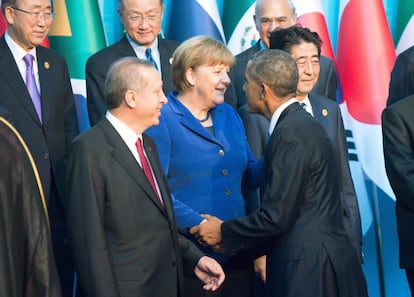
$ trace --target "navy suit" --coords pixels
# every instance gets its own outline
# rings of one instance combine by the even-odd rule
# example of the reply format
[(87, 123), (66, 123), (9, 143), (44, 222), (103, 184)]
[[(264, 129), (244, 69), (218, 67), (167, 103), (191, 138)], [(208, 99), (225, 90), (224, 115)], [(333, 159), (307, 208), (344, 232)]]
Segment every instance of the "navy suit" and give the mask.
[(31, 98), (11, 52), (3, 36), (0, 40), (0, 104), (8, 110), (12, 123), (20, 133), (30, 149), (39, 172), (48, 205), (49, 215), (51, 220), (52, 236), (58, 268), (61, 278), (65, 274), (62, 287), (70, 286), (70, 279), (73, 275), (70, 269), (68, 254), (64, 252), (67, 248), (66, 229), (62, 205), (63, 193), (63, 159), (66, 146), (78, 132), (78, 126), (73, 96), (68, 69), (64, 58), (52, 50), (39, 46), (37, 48), (37, 55), (42, 107), (43, 123), (41, 123), (37, 115)]
[[(385, 166), (390, 183), (396, 197), (396, 210), (397, 226), (399, 242), (399, 259), (400, 267), (411, 271), (412, 277), (414, 276), (414, 257), (413, 253), (414, 247), (414, 233), (412, 229), (414, 225), (414, 123), (414, 119), (413, 115), (414, 107), (414, 95), (411, 95), (385, 109), (382, 114), (382, 123)], [(414, 293), (414, 278), (409, 282), (412, 293)]]
[(358, 255), (352, 247), (343, 225), (339, 181), (335, 154), (330, 140), (321, 125), (300, 107), (298, 103), (293, 103), (283, 111), (270, 137), (264, 156), (264, 166), (260, 190), (261, 196), (261, 208), (247, 216), (225, 222), (221, 225), (222, 239), (221, 245), (227, 252), (234, 254), (267, 242), (267, 267), (266, 296), (273, 297), (279, 296), (288, 297), (294, 296), (309, 297), (317, 296), (324, 297), (362, 297), (367, 296), (367, 288)]
[[(106, 112), (107, 108), (103, 93), (104, 91), (104, 84), (106, 75), (112, 63), (121, 58), (131, 56), (136, 57), (135, 52), (125, 35), (123, 38), (114, 44), (98, 52), (90, 57), (87, 62), (86, 67), (87, 104), (89, 120), (91, 125), (92, 126), (99, 122)], [(175, 88), (172, 82), (170, 70), (172, 54), (178, 45), (178, 43), (174, 41), (162, 39), (158, 39), (158, 44), (161, 62), (161, 66), (163, 86), (163, 90), (166, 95)]]
[(391, 77), (389, 87), (389, 94), (387, 102), (387, 106), (388, 106), (414, 93), (414, 45), (403, 52), (399, 54), (395, 62), (393, 69), (391, 73)]

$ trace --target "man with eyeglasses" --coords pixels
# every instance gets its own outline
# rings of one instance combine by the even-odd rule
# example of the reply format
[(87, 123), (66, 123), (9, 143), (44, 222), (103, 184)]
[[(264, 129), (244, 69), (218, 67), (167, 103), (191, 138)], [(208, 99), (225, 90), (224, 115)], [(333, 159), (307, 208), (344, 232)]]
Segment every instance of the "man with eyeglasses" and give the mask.
[(105, 76), (111, 64), (120, 58), (128, 56), (135, 56), (139, 58), (149, 60), (160, 73), (163, 83), (163, 90), (166, 95), (173, 89), (173, 85), (170, 72), (171, 60), (172, 53), (179, 44), (174, 41), (158, 38), (161, 29), (164, 10), (164, 0), (118, 0), (118, 13), (125, 28), (126, 33), (124, 37), (114, 44), (98, 52), (89, 58), (86, 65), (87, 108), (91, 126), (97, 124), (106, 112), (106, 105), (103, 94)]
[(67, 242), (67, 231), (63, 207), (63, 158), (66, 146), (78, 133), (78, 127), (73, 96), (67, 64), (63, 57), (52, 50), (39, 46), (46, 37), (53, 19), (53, 12), (50, 0), (2, 0), (2, 10), (9, 27), (0, 40), (0, 103), (9, 113), (11, 121), (20, 133), (27, 144), (37, 166), (45, 195), (51, 224), (51, 231), (54, 253), (63, 292), (63, 296), (71, 296), (73, 283), (73, 268)]

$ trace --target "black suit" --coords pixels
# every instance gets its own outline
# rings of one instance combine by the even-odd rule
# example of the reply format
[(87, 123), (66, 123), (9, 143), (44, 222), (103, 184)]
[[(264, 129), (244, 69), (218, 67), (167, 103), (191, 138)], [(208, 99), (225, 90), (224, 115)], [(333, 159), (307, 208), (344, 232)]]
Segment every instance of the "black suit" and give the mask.
[(299, 296), (303, 297), (323, 296), (360, 297), (367, 296), (367, 290), (358, 255), (352, 247), (343, 225), (340, 192), (338, 181), (336, 157), (329, 139), (321, 125), (300, 107), (298, 103), (293, 103), (283, 111), (270, 138), (266, 149), (261, 187), (261, 208), (248, 216), (225, 222), (222, 226), (222, 245), (226, 251), (234, 254), (267, 241), (267, 269), (266, 296)]
[[(414, 94), (395, 103), (384, 110), (382, 116), (383, 143), (386, 171), (392, 188), (396, 197), (396, 213), (399, 242), (399, 257), (400, 267), (406, 269), (411, 270), (414, 274), (414, 257), (413, 253), (414, 247), (414, 234), (413, 230), (414, 222), (414, 119), (413, 115), (414, 107)], [(414, 279), (412, 279), (410, 285), (413, 294), (414, 292)]]
[[(246, 104), (247, 100), (243, 90), (243, 85), (245, 81), (245, 72), (248, 61), (252, 58), (254, 54), (260, 51), (260, 42), (258, 41), (255, 45), (236, 56), (236, 63), (231, 69), (229, 75), (231, 80), (231, 84), (225, 95), (225, 101), (237, 109)], [(336, 100), (337, 80), (336, 71), (332, 60), (326, 57), (322, 56), (320, 58), (320, 72), (318, 81), (314, 87), (312, 92), (328, 97), (329, 99)]]
[(172, 204), (167, 183), (161, 169), (155, 144), (151, 138), (143, 134), (143, 142), (164, 202), (163, 208), (144, 173), (124, 141), (107, 119), (103, 118), (100, 122), (75, 140), (68, 149), (66, 160), (67, 213), (69, 230), (75, 265), (81, 286), (88, 297), (182, 296), (182, 279), (183, 267), (193, 270), (202, 254), (194, 245), (177, 234)]
[(12, 122), (27, 144), (37, 165), (48, 205), (49, 215), (51, 219), (52, 235), (56, 260), (62, 283), (62, 288), (71, 287), (71, 279), (73, 275), (67, 253), (65, 253), (66, 243), (66, 229), (62, 205), (63, 189), (63, 159), (66, 146), (78, 132), (78, 127), (73, 95), (67, 66), (64, 58), (53, 51), (39, 46), (37, 48), (37, 57), (41, 94), (43, 125), (39, 120), (30, 96), (11, 52), (3, 36), (0, 40), (0, 102), (9, 112)]
[[(107, 109), (106, 103), (104, 97), (104, 83), (106, 75), (112, 63), (121, 58), (131, 56), (136, 57), (135, 52), (125, 35), (123, 38), (114, 44), (98, 52), (89, 58), (86, 65), (86, 79), (88, 115), (91, 126), (95, 125), (101, 120)], [(175, 88), (172, 82), (170, 70), (172, 54), (178, 45), (178, 43), (170, 40), (158, 39), (158, 47), (160, 55), (163, 86), (163, 90), (166, 95)]]
[[(225, 95), (225, 101), (237, 109), (244, 123), (246, 134), (250, 147), (256, 158), (260, 157), (263, 153), (267, 140), (267, 129), (269, 125), (269, 121), (265, 117), (260, 114), (252, 114), (248, 113), (246, 104), (247, 100), (243, 89), (243, 85), (245, 81), (245, 72), (248, 61), (252, 58), (254, 54), (260, 51), (260, 40), (255, 45), (236, 56), (236, 62), (230, 71), (231, 84)], [(334, 100), (336, 99), (337, 79), (335, 68), (332, 60), (328, 58), (321, 56), (320, 61), (320, 72), (318, 81), (311, 92), (323, 95)], [(247, 213), (257, 208), (258, 204), (258, 196), (257, 191), (248, 190), (244, 190), (244, 194), (246, 201)]]
[(389, 87), (389, 95), (387, 101), (387, 106), (388, 106), (414, 93), (414, 45), (403, 52), (399, 54), (395, 62), (393, 69), (391, 73), (391, 77)]

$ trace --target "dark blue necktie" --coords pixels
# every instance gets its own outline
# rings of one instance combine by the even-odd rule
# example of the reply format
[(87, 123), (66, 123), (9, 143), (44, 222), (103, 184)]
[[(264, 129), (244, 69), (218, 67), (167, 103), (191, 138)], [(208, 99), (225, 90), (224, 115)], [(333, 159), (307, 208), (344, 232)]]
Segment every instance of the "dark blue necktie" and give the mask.
[(146, 59), (153, 64), (154, 68), (158, 71), (158, 68), (156, 63), (154, 59), (153, 60), (152, 52), (151, 48), (147, 48), (145, 51)]

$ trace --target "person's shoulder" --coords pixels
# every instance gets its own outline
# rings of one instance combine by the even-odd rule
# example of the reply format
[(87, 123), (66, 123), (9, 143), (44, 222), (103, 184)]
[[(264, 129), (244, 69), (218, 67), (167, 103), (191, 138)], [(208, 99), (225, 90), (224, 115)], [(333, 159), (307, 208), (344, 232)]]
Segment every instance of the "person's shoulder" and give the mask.
[(170, 47), (170, 48), (174, 48), (178, 47), (180, 43), (178, 41), (167, 39), (163, 39), (159, 38), (158, 43), (159, 41), (159, 46)]
[(402, 113), (406, 113), (410, 114), (410, 118), (412, 114), (412, 110), (414, 109), (414, 94), (412, 94), (396, 102), (384, 109), (384, 112), (390, 111)]
[(260, 51), (260, 46), (258, 41), (256, 44), (247, 49), (240, 53), (235, 56), (237, 60), (240, 59), (240, 60), (243, 59), (249, 58), (255, 54), (256, 52)]
[(412, 57), (414, 60), (414, 46), (412, 46), (408, 48), (401, 52), (398, 56), (401, 57), (405, 56)]
[(325, 96), (312, 92), (310, 93), (309, 94), (309, 99), (311, 102), (312, 105), (315, 101), (316, 102), (325, 106), (331, 109), (339, 109), (339, 106), (337, 102)]
[(42, 46), (37, 46), (36, 50), (38, 55), (39, 56), (43, 57), (47, 57), (47, 59), (51, 59), (56, 60), (65, 61), (65, 59), (63, 55), (53, 49), (44, 47)]

